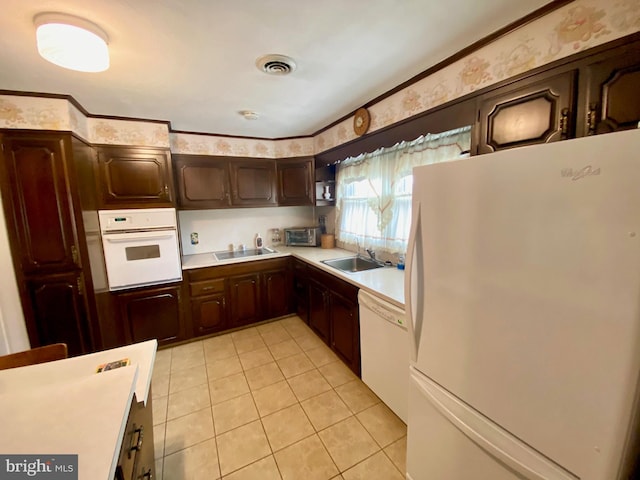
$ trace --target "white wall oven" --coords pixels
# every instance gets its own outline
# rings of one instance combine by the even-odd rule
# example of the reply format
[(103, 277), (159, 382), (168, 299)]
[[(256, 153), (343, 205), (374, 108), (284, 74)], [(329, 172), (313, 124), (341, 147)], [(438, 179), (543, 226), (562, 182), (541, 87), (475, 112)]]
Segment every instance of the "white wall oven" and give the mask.
[(177, 230), (176, 211), (172, 208), (156, 208), (150, 209), (106, 210), (99, 212), (99, 216), (109, 288), (110, 291), (175, 282), (182, 280), (182, 273)]

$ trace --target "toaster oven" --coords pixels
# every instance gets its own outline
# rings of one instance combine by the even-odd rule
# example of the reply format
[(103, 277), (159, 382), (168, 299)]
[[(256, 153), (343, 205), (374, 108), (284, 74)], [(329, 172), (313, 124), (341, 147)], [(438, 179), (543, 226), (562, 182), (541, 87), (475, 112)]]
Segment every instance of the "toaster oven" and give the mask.
[(319, 246), (321, 242), (321, 231), (320, 227), (297, 227), (293, 228), (284, 228), (285, 242), (285, 246)]

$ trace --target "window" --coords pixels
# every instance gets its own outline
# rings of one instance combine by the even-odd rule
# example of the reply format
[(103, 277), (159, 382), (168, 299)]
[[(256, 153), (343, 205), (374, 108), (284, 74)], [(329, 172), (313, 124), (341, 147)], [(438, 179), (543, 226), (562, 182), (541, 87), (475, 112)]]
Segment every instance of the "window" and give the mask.
[(406, 251), (411, 221), (412, 167), (462, 158), (464, 152), (468, 152), (470, 145), (470, 126), (443, 133), (423, 136), (411, 142), (402, 142), (392, 147), (379, 149), (374, 152), (346, 159), (339, 166), (337, 176), (337, 239), (352, 246), (370, 247), (390, 253), (401, 253)]

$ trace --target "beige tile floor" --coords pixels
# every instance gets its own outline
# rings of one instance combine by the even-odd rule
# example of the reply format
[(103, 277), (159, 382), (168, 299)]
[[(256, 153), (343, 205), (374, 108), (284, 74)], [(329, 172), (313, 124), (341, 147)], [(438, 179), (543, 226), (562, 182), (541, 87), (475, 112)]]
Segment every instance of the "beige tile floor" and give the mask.
[(157, 478), (167, 480), (223, 479), (234, 480), (360, 480), (400, 480), (405, 477), (406, 427), (315, 335), (297, 316), (159, 351), (157, 355), (152, 381), (155, 453)]

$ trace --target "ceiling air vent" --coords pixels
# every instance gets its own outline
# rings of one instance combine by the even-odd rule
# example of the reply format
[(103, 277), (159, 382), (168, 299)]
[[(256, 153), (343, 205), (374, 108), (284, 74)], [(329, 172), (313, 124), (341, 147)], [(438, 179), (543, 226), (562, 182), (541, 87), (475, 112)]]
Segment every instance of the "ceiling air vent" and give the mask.
[(275, 54), (269, 54), (261, 57), (256, 60), (256, 66), (262, 71), (268, 74), (275, 75), (286, 75), (292, 72), (296, 69), (296, 64), (294, 60), (288, 56)]

